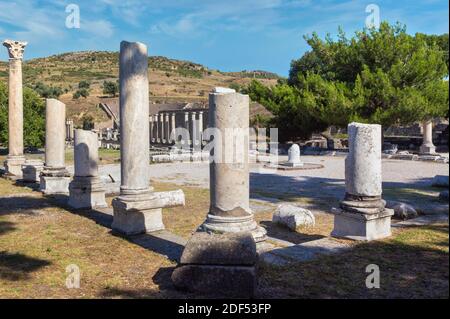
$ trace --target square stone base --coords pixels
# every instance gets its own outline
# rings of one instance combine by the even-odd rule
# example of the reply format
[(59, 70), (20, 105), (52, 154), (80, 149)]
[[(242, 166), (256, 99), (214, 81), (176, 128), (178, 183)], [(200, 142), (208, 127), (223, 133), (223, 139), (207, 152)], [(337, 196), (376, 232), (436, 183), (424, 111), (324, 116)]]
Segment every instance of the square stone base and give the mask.
[(31, 183), (40, 182), (40, 175), (44, 168), (43, 163), (30, 163), (24, 162), (26, 163), (22, 165), (22, 173), (23, 177), (22, 178), (24, 182), (29, 182)]
[(105, 190), (101, 188), (93, 189), (90, 184), (84, 186), (86, 187), (81, 187), (78, 184), (75, 186), (71, 183), (69, 187), (69, 192), (70, 194), (68, 204), (72, 207), (76, 209), (91, 208), (98, 208), (107, 207), (105, 199)]
[(44, 194), (49, 195), (56, 195), (65, 194), (63, 195), (69, 194), (69, 189), (70, 177), (63, 177), (43, 176), (41, 174), (40, 181), (40, 189)]
[(426, 145), (422, 145), (420, 148), (420, 154), (427, 155), (431, 155), (436, 154), (436, 148), (433, 144), (432, 146)]
[(335, 214), (334, 221), (334, 228), (331, 234), (332, 237), (345, 238), (361, 241), (370, 241), (385, 238), (391, 236), (391, 216), (394, 214), (392, 209), (386, 209), (382, 212), (377, 214), (369, 215), (355, 213), (351, 213), (340, 210), (333, 212)]
[(25, 157), (23, 156), (14, 156), (10, 157), (8, 156), (4, 163), (5, 171), (6, 175), (12, 175), (18, 178), (22, 178), (22, 166), (25, 162)]
[[(115, 198), (112, 203), (113, 209), (113, 217), (112, 230), (125, 235), (133, 235), (157, 231), (165, 229), (162, 219), (162, 209), (160, 208), (144, 208), (146, 203), (141, 201), (139, 202), (129, 202), (121, 200), (120, 198)], [(152, 207), (153, 206), (149, 203), (148, 207)]]
[(176, 268), (171, 276), (175, 286), (179, 289), (193, 292), (206, 294), (211, 296), (248, 298), (252, 298), (257, 285), (257, 279), (255, 267), (253, 266), (211, 265), (183, 265)]

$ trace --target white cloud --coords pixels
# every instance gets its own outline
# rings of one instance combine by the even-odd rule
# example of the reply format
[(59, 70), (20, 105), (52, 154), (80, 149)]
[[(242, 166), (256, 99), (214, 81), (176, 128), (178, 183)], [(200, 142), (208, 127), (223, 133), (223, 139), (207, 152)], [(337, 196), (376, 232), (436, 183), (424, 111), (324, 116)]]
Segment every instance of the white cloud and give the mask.
[(80, 30), (96, 36), (108, 38), (112, 37), (114, 34), (114, 27), (109, 21), (105, 20), (98, 20), (88, 21), (82, 20), (80, 26)]

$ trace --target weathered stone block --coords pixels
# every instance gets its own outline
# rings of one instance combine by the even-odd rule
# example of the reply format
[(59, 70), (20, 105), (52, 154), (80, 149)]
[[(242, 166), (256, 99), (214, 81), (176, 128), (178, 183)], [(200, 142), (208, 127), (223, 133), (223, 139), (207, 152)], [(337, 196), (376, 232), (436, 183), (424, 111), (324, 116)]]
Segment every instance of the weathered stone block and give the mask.
[(256, 244), (250, 232), (241, 233), (211, 234), (196, 232), (186, 245), (181, 258), (180, 264), (174, 271), (172, 275), (172, 280), (177, 288), (193, 292), (206, 294), (214, 296), (253, 297), (257, 285), (256, 268), (257, 259)]
[(68, 204), (72, 207), (76, 209), (89, 208), (94, 208), (107, 207), (105, 199), (105, 189), (104, 185), (101, 180), (97, 177), (75, 177), (73, 181), (69, 184), (69, 192), (70, 194)]
[(301, 226), (313, 227), (315, 224), (315, 218), (313, 214), (308, 210), (289, 204), (280, 204), (274, 213), (272, 221), (275, 223), (283, 225), (294, 231)]
[(348, 238), (353, 240), (368, 241), (382, 239), (391, 236), (391, 217), (395, 213), (390, 209), (386, 209), (379, 213), (375, 214), (367, 214), (351, 213), (338, 209), (332, 212), (335, 214), (334, 223), (334, 228), (331, 234), (334, 237)]
[(40, 180), (40, 189), (44, 194), (49, 195), (62, 195), (69, 194), (69, 189), (70, 177), (62, 176), (55, 177), (53, 176), (45, 176), (41, 175)]
[(175, 286), (179, 289), (216, 296), (225, 296), (247, 298), (253, 297), (257, 284), (255, 267), (235, 266), (201, 265), (182, 265), (174, 270), (172, 277)]
[(183, 252), (180, 262), (184, 264), (229, 265), (253, 265), (257, 262), (256, 245), (252, 237), (245, 234), (232, 234), (228, 233), (224, 234), (209, 234), (205, 232), (198, 232), (190, 239)]

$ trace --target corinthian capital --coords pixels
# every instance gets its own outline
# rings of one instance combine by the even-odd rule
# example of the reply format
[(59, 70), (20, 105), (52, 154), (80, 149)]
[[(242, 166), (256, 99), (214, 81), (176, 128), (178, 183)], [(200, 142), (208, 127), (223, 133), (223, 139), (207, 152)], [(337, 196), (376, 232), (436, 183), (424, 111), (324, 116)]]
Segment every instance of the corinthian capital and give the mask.
[(27, 42), (16, 41), (12, 40), (6, 40), (3, 42), (3, 46), (7, 48), (9, 56), (12, 59), (22, 59), (23, 57), (24, 50), (27, 44)]

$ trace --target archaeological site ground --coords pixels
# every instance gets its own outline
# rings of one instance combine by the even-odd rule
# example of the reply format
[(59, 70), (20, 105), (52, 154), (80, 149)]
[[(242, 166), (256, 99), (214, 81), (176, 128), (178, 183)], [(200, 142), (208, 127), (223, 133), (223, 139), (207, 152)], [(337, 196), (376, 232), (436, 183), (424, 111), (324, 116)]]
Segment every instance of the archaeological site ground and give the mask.
[[(95, 10), (83, 4), (44, 4), (33, 0), (27, 9), (22, 1), (0, 2), (0, 36), (4, 37), (0, 66), (0, 299), (155, 299), (178, 300), (166, 309), (181, 315), (248, 314), (264, 317), (276, 314), (275, 300), (314, 299), (449, 299), (448, 3), (420, 1), (413, 7), (445, 20), (437, 24), (427, 16), (419, 23), (413, 18), (404, 26), (400, 18), (413, 9), (393, 6), (387, 1), (368, 5), (362, 2), (330, 1), (319, 4), (291, 1), (209, 1), (189, 6), (178, 1), (159, 5), (141, 2), (96, 1)], [(8, 14), (19, 19), (35, 21), (20, 29)], [(153, 13), (156, 23), (143, 26), (145, 14)], [(207, 308), (215, 300), (223, 300), (223, 309)], [(304, 35), (304, 39), (285, 38), (292, 32)], [(316, 15), (322, 24), (312, 23), (310, 15)], [(336, 31), (341, 24), (352, 32)], [(336, 22), (330, 12), (344, 18)], [(174, 10), (183, 16), (178, 22)], [(41, 45), (45, 37), (49, 47)]]

